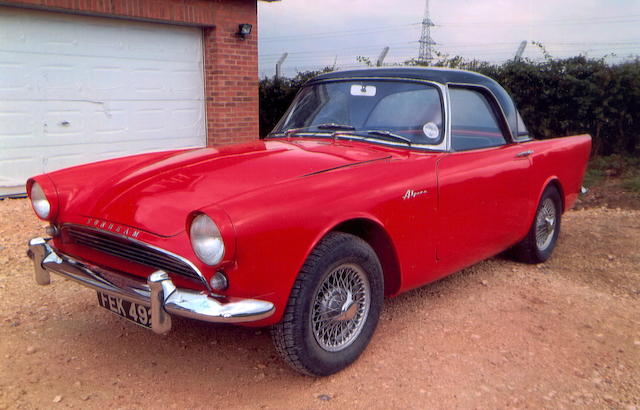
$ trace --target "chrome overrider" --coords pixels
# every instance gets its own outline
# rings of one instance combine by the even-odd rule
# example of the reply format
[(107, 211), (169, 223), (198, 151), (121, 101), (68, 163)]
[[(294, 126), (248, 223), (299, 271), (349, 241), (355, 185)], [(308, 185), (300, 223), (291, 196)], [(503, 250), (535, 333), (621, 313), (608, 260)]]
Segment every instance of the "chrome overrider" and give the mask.
[(101, 268), (57, 252), (48, 243), (49, 239), (37, 237), (29, 241), (28, 255), (34, 261), (35, 279), (39, 285), (48, 285), (50, 281), (50, 271), (101, 292), (143, 305), (151, 307), (151, 327), (154, 332), (160, 334), (167, 333), (171, 328), (171, 314), (209, 322), (224, 323), (236, 323), (257, 321), (271, 316), (276, 310), (271, 302), (252, 299), (235, 299), (225, 303), (198, 291), (176, 288), (166, 271), (159, 270), (151, 274), (146, 281), (117, 272)]

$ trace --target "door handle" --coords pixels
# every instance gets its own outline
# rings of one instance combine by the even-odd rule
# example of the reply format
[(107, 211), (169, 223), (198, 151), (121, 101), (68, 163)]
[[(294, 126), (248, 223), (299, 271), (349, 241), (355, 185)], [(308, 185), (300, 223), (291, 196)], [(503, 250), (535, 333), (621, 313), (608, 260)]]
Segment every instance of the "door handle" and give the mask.
[(517, 154), (516, 153), (516, 157), (520, 158), (525, 157), (527, 157), (534, 153), (534, 151), (532, 150), (525, 150), (527, 151), (523, 151)]

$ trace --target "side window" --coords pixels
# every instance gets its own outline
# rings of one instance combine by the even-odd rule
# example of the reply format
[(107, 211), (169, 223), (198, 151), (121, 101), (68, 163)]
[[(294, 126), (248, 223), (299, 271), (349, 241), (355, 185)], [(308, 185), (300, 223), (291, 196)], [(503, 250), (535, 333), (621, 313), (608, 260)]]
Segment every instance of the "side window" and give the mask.
[(518, 131), (517, 136), (518, 140), (525, 140), (530, 138), (529, 133), (519, 112), (517, 112), (517, 129)]
[(464, 88), (455, 88), (451, 87), (449, 91), (451, 107), (451, 136), (452, 148), (457, 151), (463, 151), (503, 145), (506, 143), (498, 121), (488, 101), (484, 95), (476, 90)]

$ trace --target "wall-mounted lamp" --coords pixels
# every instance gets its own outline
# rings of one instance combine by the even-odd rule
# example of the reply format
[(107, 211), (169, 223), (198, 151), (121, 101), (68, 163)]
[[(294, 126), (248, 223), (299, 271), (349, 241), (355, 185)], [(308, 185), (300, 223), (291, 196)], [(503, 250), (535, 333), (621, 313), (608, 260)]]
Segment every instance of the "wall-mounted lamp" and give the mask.
[(242, 39), (245, 39), (245, 37), (251, 34), (252, 28), (252, 24), (244, 23), (243, 24), (239, 24), (238, 28), (238, 32), (235, 34), (238, 36)]

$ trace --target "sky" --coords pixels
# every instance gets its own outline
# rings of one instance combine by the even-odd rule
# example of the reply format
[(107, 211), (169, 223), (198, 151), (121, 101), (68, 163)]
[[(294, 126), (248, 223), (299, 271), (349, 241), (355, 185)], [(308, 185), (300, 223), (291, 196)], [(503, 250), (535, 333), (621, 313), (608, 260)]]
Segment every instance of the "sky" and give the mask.
[[(536, 60), (543, 59), (542, 50), (530, 42), (541, 42), (552, 57), (568, 57), (582, 54), (591, 57), (606, 57), (607, 61), (614, 63), (640, 55), (640, 0), (430, 0), (430, 15), (435, 26), (431, 28), (431, 36), (436, 43), (435, 50), (443, 54), (500, 63), (514, 57), (519, 44), (524, 40), (529, 41), (523, 56)], [(329, 65), (343, 70), (359, 66), (357, 56), (366, 57), (375, 62), (385, 45), (391, 47), (384, 63), (401, 63), (418, 55), (421, 26), (425, 8), (425, 0), (282, 0), (278, 2), (258, 2), (258, 13), (260, 78), (274, 75), (276, 62), (285, 51), (289, 54), (282, 67), (284, 76), (292, 76), (301, 71), (316, 70)]]

